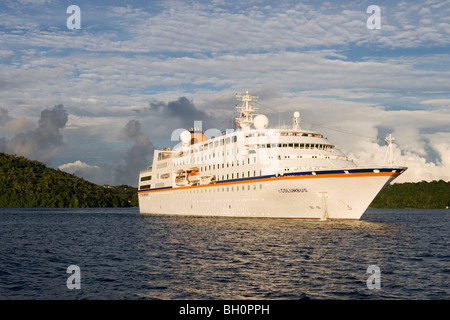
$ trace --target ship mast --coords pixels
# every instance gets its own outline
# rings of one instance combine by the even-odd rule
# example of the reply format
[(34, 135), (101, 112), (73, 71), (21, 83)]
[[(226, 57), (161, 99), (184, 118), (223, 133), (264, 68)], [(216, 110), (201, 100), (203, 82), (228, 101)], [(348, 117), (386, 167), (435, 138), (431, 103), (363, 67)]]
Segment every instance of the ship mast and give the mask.
[(385, 157), (385, 162), (388, 158), (388, 163), (389, 165), (393, 165), (394, 163), (393, 150), (393, 146), (392, 141), (396, 139), (391, 135), (393, 134), (389, 134), (389, 136), (385, 138), (385, 142), (387, 146), (387, 151)]
[(255, 96), (251, 96), (247, 90), (245, 95), (238, 95), (236, 92), (236, 97), (237, 99), (241, 99), (242, 103), (241, 107), (236, 106), (236, 108), (241, 116), (237, 117), (236, 118), (236, 123), (245, 131), (249, 130), (251, 126), (253, 123), (253, 117), (254, 117), (253, 113), (255, 112), (256, 108), (252, 106), (251, 102), (256, 100), (259, 97)]
[(293, 130), (297, 131), (300, 130), (299, 121), (300, 123), (300, 114), (297, 110), (295, 113), (294, 111), (293, 124)]

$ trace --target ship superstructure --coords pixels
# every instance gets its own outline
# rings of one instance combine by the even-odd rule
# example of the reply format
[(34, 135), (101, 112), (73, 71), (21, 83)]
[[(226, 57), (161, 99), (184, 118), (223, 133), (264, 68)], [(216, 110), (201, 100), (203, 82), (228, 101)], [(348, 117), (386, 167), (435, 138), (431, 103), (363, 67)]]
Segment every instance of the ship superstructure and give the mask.
[(155, 150), (152, 166), (139, 173), (139, 205), (141, 213), (221, 216), (328, 219), (359, 219), (379, 191), (404, 171), (405, 167), (392, 165), (372, 167), (360, 167), (340, 151), (321, 134), (300, 128), (300, 112), (294, 112), (292, 127), (287, 129), (268, 129), (269, 120), (265, 115), (255, 113), (256, 109), (251, 103), (257, 98), (247, 93), (239, 96), (243, 104), (238, 109), (239, 115), (236, 120), (240, 130), (215, 131), (215, 136), (208, 137), (200, 128), (190, 128), (180, 134), (181, 143), (173, 149), (167, 148)]

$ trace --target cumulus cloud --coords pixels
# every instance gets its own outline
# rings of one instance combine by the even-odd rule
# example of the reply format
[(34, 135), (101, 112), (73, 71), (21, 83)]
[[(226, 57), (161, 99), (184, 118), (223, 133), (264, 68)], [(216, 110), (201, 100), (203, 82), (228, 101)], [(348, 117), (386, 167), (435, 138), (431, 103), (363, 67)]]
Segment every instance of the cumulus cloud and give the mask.
[(17, 119), (12, 119), (6, 123), (5, 124), (5, 129), (11, 132), (17, 132), (29, 130), (30, 126), (28, 119), (24, 118), (15, 118)]
[(150, 107), (152, 111), (160, 112), (162, 119), (166, 119), (170, 123), (174, 118), (180, 121), (182, 127), (187, 129), (193, 126), (195, 121), (202, 121), (202, 126), (205, 128), (209, 128), (214, 120), (214, 114), (209, 114), (204, 111), (197, 108), (193, 102), (185, 97), (179, 97), (177, 100), (166, 103), (161, 101), (154, 101), (150, 102)]
[[(140, 122), (136, 120), (130, 120), (120, 131), (120, 135), (125, 142), (131, 142), (132, 146), (127, 149), (117, 160), (112, 160), (103, 166), (91, 165), (79, 160), (61, 165), (57, 168), (61, 170), (71, 173), (90, 181), (101, 184), (108, 184), (117, 185), (122, 184), (133, 185), (137, 185), (137, 176), (139, 171), (145, 169), (149, 165), (154, 148), (152, 144), (142, 131)], [(66, 126), (68, 119), (68, 114), (63, 105), (59, 104), (52, 109), (47, 109), (42, 111), (36, 129), (16, 134), (11, 139), (3, 138), (0, 139), (0, 152), (19, 155), (38, 160), (47, 163), (52, 159), (58, 148), (64, 145), (62, 131)], [(24, 118), (13, 118), (9, 116), (9, 112), (5, 108), (0, 108), (0, 125), (10, 131), (15, 130), (21, 130), (28, 127), (28, 120)]]
[(58, 147), (63, 145), (63, 137), (61, 131), (66, 125), (68, 118), (68, 114), (61, 103), (53, 108), (42, 111), (38, 124), (38, 128), (34, 130), (23, 133), (19, 133), (10, 139), (3, 138), (0, 142), (0, 151), (11, 154), (19, 155), (45, 162), (49, 161)]
[(94, 181), (95, 181), (102, 178), (102, 171), (100, 167), (95, 165), (89, 165), (79, 160), (76, 160), (76, 161), (58, 166), (58, 169), (75, 175), (79, 177), (86, 178), (90, 178), (87, 180)]
[(0, 126), (2, 126), (6, 124), (10, 119), (8, 110), (4, 109), (0, 107)]
[(121, 184), (136, 186), (138, 178), (139, 171), (147, 168), (151, 162), (151, 157), (153, 153), (154, 147), (150, 140), (143, 134), (140, 122), (136, 120), (130, 120), (121, 130), (121, 136), (124, 141), (132, 142), (132, 146), (127, 149), (125, 153), (121, 155), (118, 159), (110, 161), (102, 166), (90, 165), (79, 160), (61, 165), (57, 168), (61, 170), (74, 174), (87, 180), (98, 184), (123, 185)]
[[(440, 180), (450, 181), (450, 164), (448, 159), (450, 159), (450, 147), (448, 143), (444, 142), (439, 145), (430, 145), (439, 156), (440, 160), (434, 162), (427, 160), (426, 155), (420, 155), (405, 148), (400, 144), (394, 142), (393, 151), (394, 165), (406, 166), (409, 169), (394, 181), (395, 183), (406, 182), (412, 182)], [(366, 166), (387, 165), (389, 158), (387, 146), (382, 146), (374, 142), (368, 142), (359, 144), (364, 147), (348, 154), (359, 165)]]
[(119, 163), (115, 166), (114, 175), (114, 184), (119, 185), (117, 184), (137, 185), (137, 176), (139, 171), (148, 168), (150, 161), (150, 157), (153, 153), (154, 148), (153, 145), (150, 141), (143, 133), (141, 127), (140, 122), (136, 120), (130, 120), (122, 130), (123, 139), (134, 142), (133, 144), (127, 151)]
[(3, 126), (7, 131), (11, 132), (26, 131), (30, 126), (28, 120), (25, 118), (13, 118), (9, 116), (9, 111), (1, 107), (0, 108), (0, 126)]
[(89, 169), (87, 170), (93, 169), (95, 170), (99, 168), (98, 166), (92, 166), (82, 162), (83, 161), (78, 160), (76, 162), (70, 163), (65, 164), (58, 167), (60, 169), (70, 173), (74, 173), (81, 169)]
[[(390, 111), (381, 109), (375, 110), (366, 109), (366, 117), (356, 114), (346, 113), (356, 123), (353, 127), (349, 125), (345, 126), (347, 133), (335, 132), (327, 130), (330, 140), (343, 149), (360, 166), (386, 165), (389, 158), (383, 139), (390, 133), (395, 137), (393, 152), (394, 164), (408, 167), (407, 171), (394, 181), (397, 182), (416, 182), (424, 180), (429, 181), (442, 179), (450, 182), (450, 134), (443, 124), (450, 123), (450, 114), (434, 111), (441, 116), (425, 120), (426, 113), (421, 111), (408, 112), (400, 111)], [(399, 117), (403, 117), (402, 121), (394, 120)], [(440, 128), (447, 131), (436, 131)], [(342, 121), (338, 118), (337, 123)]]

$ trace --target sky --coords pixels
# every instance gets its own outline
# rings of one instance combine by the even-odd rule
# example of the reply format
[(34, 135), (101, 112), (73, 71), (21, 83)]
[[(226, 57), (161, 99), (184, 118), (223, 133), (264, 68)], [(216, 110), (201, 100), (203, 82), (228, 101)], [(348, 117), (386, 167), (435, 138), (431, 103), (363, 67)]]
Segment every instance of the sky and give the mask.
[[(300, 126), (323, 134), (335, 145), (361, 165), (383, 162), (386, 152), (385, 137), (392, 132), (394, 139), (394, 155), (397, 163), (408, 166), (408, 170), (395, 181), (404, 182), (450, 180), (450, 1), (433, 0), (419, 1), (220, 1), (183, 1), (169, 0), (109, 1), (2, 0), (0, 4), (0, 152), (21, 155), (74, 174), (99, 184), (125, 184), (137, 186), (139, 172), (151, 165), (153, 148), (172, 147), (179, 142), (172, 133), (194, 126), (194, 121), (202, 121), (203, 130), (214, 128), (221, 130), (234, 128), (236, 94), (248, 91), (258, 97), (257, 112), (268, 115), (271, 127), (292, 123), (292, 112), (299, 111), (301, 115)], [(370, 5), (379, 6), (379, 18), (367, 10)], [(75, 11), (66, 11), (71, 4), (79, 7), (79, 17)]]

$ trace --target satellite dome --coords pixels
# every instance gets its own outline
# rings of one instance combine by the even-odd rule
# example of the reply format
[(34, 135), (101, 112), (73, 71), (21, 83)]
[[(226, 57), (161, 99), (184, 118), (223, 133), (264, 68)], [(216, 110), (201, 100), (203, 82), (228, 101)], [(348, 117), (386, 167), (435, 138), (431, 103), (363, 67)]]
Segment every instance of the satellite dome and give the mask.
[(263, 115), (258, 115), (254, 118), (253, 123), (254, 127), (257, 129), (263, 129), (267, 128), (268, 124), (269, 124), (269, 120), (268, 120), (267, 116)]
[(180, 136), (180, 140), (184, 143), (182, 144), (190, 144), (191, 140), (191, 133), (189, 131), (185, 130), (186, 131), (181, 132)]

